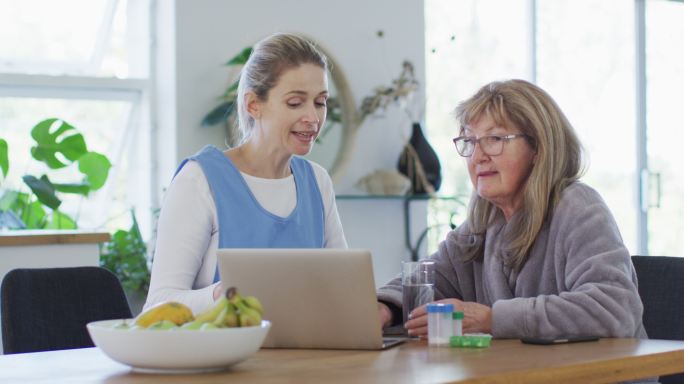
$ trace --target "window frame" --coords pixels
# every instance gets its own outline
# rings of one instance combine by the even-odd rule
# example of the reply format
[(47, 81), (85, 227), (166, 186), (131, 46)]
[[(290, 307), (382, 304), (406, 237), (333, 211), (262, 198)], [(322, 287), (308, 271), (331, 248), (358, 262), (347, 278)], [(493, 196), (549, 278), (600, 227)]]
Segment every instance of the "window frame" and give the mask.
[[(54, 75), (30, 73), (36, 69), (30, 65), (25, 72), (0, 73), (0, 98), (79, 99), (101, 101), (121, 101), (130, 103), (130, 110), (127, 119), (122, 125), (123, 132), (119, 141), (108, 156), (114, 164), (120, 161), (126, 150), (136, 151), (136, 156), (145, 156), (138, 160), (151, 165), (144, 167), (148, 175), (146, 189), (133, 195), (129, 204), (137, 208), (136, 213), (141, 229), (145, 235), (151, 234), (152, 211), (155, 207), (157, 176), (154, 172), (158, 168), (153, 143), (155, 121), (153, 104), (154, 92), (154, 55), (153, 48), (155, 21), (154, 14), (155, 0), (140, 1), (129, 0), (126, 10), (128, 18), (139, 20), (128, 24), (130, 28), (137, 29), (144, 28), (144, 34), (147, 38), (147, 44), (141, 44), (137, 41), (129, 41), (128, 74), (135, 77), (121, 78), (74, 74)], [(108, 0), (88, 66), (84, 73), (95, 74), (101, 63), (111, 36), (113, 21), (121, 0)], [(133, 135), (140, 134), (140, 142), (132, 141)], [(105, 186), (104, 195), (110, 195), (109, 186)], [(115, 175), (111, 174), (109, 180), (113, 180)], [(129, 184), (140, 188), (136, 183)], [(112, 172), (118, 172), (115, 166)]]

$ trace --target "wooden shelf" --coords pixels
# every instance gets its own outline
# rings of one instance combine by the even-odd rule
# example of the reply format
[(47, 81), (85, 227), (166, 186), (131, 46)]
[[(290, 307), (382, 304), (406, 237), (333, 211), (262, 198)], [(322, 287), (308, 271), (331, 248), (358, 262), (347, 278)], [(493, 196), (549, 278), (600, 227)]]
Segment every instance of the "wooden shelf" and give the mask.
[(0, 231), (0, 246), (17, 246), (63, 244), (82, 244), (108, 242), (111, 238), (110, 234), (106, 232), (97, 232), (85, 230), (13, 230), (9, 231)]

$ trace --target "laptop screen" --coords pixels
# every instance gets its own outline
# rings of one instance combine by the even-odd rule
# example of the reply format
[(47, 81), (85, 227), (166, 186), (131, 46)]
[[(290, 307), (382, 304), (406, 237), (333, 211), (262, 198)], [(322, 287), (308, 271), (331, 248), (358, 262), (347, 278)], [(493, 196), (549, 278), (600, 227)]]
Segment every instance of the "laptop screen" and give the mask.
[(264, 307), (264, 319), (272, 321), (272, 327), (263, 346), (281, 348), (379, 349), (383, 347), (382, 332), (380, 327), (371, 256), (368, 250), (334, 249), (219, 249), (217, 253), (222, 284), (224, 288), (235, 286), (241, 294), (259, 297)]

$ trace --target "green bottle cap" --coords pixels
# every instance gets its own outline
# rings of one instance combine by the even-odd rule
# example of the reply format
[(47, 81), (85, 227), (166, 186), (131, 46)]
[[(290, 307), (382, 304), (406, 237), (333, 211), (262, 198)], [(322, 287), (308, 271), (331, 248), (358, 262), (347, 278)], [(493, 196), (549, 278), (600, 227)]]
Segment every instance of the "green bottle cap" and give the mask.
[(455, 320), (462, 320), (464, 317), (464, 312), (453, 312), (452, 317)]

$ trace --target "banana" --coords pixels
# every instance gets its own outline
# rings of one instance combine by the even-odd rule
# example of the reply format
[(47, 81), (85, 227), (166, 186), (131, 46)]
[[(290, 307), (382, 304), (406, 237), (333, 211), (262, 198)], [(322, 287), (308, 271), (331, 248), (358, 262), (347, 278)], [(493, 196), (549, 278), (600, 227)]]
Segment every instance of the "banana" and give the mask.
[(250, 326), (256, 326), (261, 324), (261, 317), (260, 313), (256, 310), (248, 307), (243, 301), (239, 301), (236, 305), (238, 309), (239, 315), (239, 323), (241, 327)]
[(199, 329), (203, 331), (206, 330), (217, 329), (218, 327), (212, 323), (203, 323), (201, 327)]
[(249, 307), (257, 311), (261, 315), (263, 316), (263, 307), (260, 301), (254, 296), (247, 296), (243, 298), (243, 302)]
[(201, 323), (214, 322), (219, 315), (220, 315), (224, 308), (228, 307), (228, 300), (224, 295), (216, 302), (214, 306), (197, 315), (194, 320)]
[(197, 316), (194, 321), (192, 321), (184, 324), (179, 328), (189, 330), (199, 330), (212, 329), (226, 327), (235, 327), (239, 326), (235, 307), (224, 297), (214, 305), (214, 306)]
[(228, 307), (227, 305), (222, 307), (222, 309), (218, 316), (211, 322), (210, 323), (218, 327), (223, 325), (224, 320), (228, 312)]
[(180, 329), (189, 330), (195, 330), (200, 329), (203, 324), (205, 324), (204, 322), (200, 322), (196, 320), (194, 321), (188, 322), (184, 324), (180, 327)]
[[(237, 310), (238, 323), (240, 327), (249, 326), (256, 326), (261, 324), (263, 308), (259, 300), (252, 296), (244, 297), (241, 296), (236, 287), (230, 287), (226, 292), (226, 296), (228, 300)], [(250, 303), (255, 306), (254, 308), (250, 307)]]
[(228, 312), (225, 317), (223, 324), (223, 326), (230, 327), (238, 327), (239, 325), (239, 320), (236, 308), (232, 303), (229, 303), (229, 308)]
[(180, 325), (194, 319), (191, 309), (182, 303), (176, 302), (166, 302), (157, 305), (140, 314), (135, 320), (135, 324), (141, 327), (146, 328), (153, 324), (167, 319), (177, 325)]
[(119, 323), (115, 328), (130, 329), (146, 328), (159, 330), (176, 329), (179, 325), (181, 329), (199, 329), (204, 330), (225, 327), (234, 327), (257, 326), (261, 324), (264, 309), (260, 301), (255, 296), (241, 296), (235, 287), (231, 287), (226, 292), (213, 306), (194, 317), (190, 308), (180, 302), (169, 302), (161, 303), (140, 314), (135, 320), (133, 324)]
[(242, 298), (238, 291), (236, 287), (231, 287), (226, 290), (225, 295), (225, 296), (230, 303), (235, 304), (236, 302), (241, 300)]
[(179, 327), (178, 326), (177, 324), (170, 320), (162, 320), (157, 322), (156, 322), (147, 327), (147, 329), (154, 330), (167, 330), (175, 328)]

